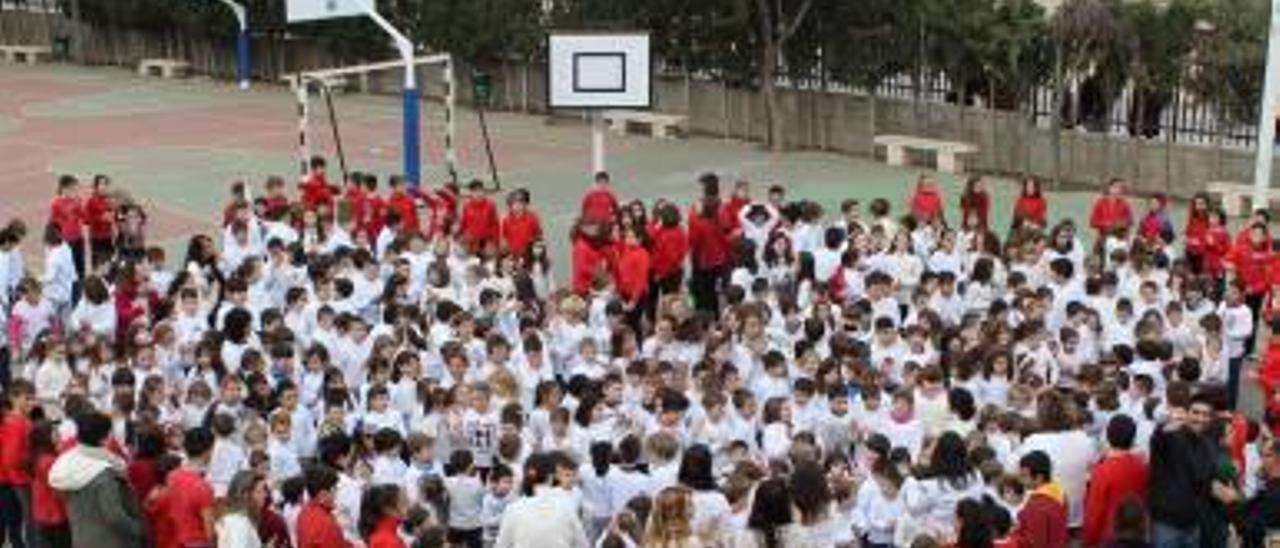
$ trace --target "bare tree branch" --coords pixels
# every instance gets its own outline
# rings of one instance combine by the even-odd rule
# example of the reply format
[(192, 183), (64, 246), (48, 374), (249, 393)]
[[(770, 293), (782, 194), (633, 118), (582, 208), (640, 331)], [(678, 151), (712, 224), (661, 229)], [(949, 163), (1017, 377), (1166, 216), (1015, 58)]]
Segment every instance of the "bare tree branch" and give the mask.
[[(783, 28), (778, 40), (780, 44), (784, 43), (790, 39), (796, 33), (814, 4), (814, 0), (805, 0), (805, 1), (792, 19), (789, 25)], [(782, 14), (779, 14), (780, 21), (782, 18)]]

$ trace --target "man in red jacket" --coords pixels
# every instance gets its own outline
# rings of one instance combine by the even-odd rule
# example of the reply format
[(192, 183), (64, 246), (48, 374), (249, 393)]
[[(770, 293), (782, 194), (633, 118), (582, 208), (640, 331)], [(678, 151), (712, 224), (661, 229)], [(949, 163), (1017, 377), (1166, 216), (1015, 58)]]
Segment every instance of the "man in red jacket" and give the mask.
[(703, 197), (700, 203), (695, 205), (690, 212), (688, 224), (688, 238), (693, 270), (690, 283), (690, 288), (696, 309), (719, 317), (719, 293), (726, 277), (730, 258), (730, 245), (727, 232), (719, 223), (720, 202), (718, 177), (713, 174), (704, 174), (700, 179), (703, 189)]
[(486, 195), (483, 182), (477, 179), (471, 181), (468, 185), (468, 195), (463, 204), (460, 219), (459, 232), (462, 242), (473, 254), (477, 254), (488, 245), (497, 243), (500, 228), (500, 224), (496, 205), (491, 198)]
[(1111, 540), (1113, 532), (1113, 520), (1119, 507), (1127, 500), (1134, 498), (1141, 502), (1145, 502), (1148, 473), (1146, 461), (1132, 450), (1137, 429), (1135, 421), (1127, 415), (1119, 414), (1111, 418), (1105, 431), (1109, 449), (1108, 453), (1092, 470), (1084, 504), (1085, 515), (1083, 533), (1084, 547), (1100, 546)]
[(1090, 218), (1090, 224), (1098, 233), (1099, 237), (1104, 237), (1119, 228), (1133, 227), (1133, 216), (1127, 200), (1124, 195), (1124, 185), (1121, 179), (1111, 179), (1106, 188), (1106, 193), (1095, 201)]
[(612, 221), (618, 209), (618, 201), (610, 185), (610, 177), (607, 172), (602, 171), (595, 174), (593, 185), (585, 193), (582, 200), (582, 219), (592, 222), (608, 222)]
[(309, 166), (309, 172), (300, 183), (299, 187), (302, 193), (302, 203), (306, 209), (315, 210), (323, 207), (332, 212), (334, 202), (335, 190), (326, 179), (326, 160), (319, 156), (315, 156), (310, 159)]
[(521, 188), (511, 192), (507, 197), (508, 212), (501, 225), (502, 238), (504, 247), (513, 255), (517, 257), (526, 257), (533, 242), (542, 238), (542, 229), (539, 216), (529, 207), (530, 197), (528, 190)]
[(0, 444), (0, 546), (7, 538), (9, 546), (22, 548), (24, 535), (30, 536), (33, 530), (30, 514), (30, 479), (27, 466), (28, 441), (32, 425), (28, 417), (33, 407), (34, 386), (26, 379), (14, 379), (7, 392), (7, 407), (0, 402)]
[(344, 538), (341, 528), (334, 514), (335, 492), (339, 477), (333, 470), (324, 466), (315, 466), (305, 472), (305, 481), (309, 499), (299, 513), (296, 526), (297, 548), (348, 548), (352, 545)]
[(1066, 548), (1068, 542), (1067, 509), (1065, 493), (1061, 485), (1052, 479), (1052, 466), (1050, 458), (1045, 452), (1037, 450), (1024, 455), (1019, 462), (1019, 469), (1023, 479), (1032, 489), (1017, 517), (1017, 534), (1020, 546), (1031, 548)]

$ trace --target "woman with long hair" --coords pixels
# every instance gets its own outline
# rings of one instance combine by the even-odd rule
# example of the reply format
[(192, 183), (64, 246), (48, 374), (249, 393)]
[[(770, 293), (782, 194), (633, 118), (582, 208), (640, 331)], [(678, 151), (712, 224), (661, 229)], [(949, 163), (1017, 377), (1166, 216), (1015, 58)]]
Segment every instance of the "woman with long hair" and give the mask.
[(984, 489), (983, 482), (968, 459), (968, 449), (963, 439), (955, 432), (945, 432), (937, 440), (927, 458), (921, 457), (924, 464), (922, 472), (907, 480), (903, 487), (904, 500), (909, 513), (926, 528), (940, 537), (949, 537), (953, 532), (953, 518), (957, 506), (962, 499), (980, 497)]
[(791, 490), (788, 481), (782, 478), (770, 478), (759, 483), (755, 489), (746, 525), (747, 529), (739, 532), (732, 543), (735, 548), (780, 548), (785, 545), (784, 540), (793, 526), (794, 517)]
[(263, 546), (257, 532), (258, 510), (262, 508), (269, 493), (265, 478), (249, 470), (242, 470), (235, 475), (229, 485), (226, 495), (219, 504), (216, 511), (217, 516), (215, 524), (216, 544), (219, 548), (258, 548)]
[(1208, 236), (1211, 225), (1210, 216), (1210, 208), (1208, 195), (1204, 193), (1197, 193), (1192, 199), (1188, 208), (1186, 224), (1184, 230), (1184, 242), (1186, 259), (1192, 272), (1198, 275), (1204, 271), (1204, 261), (1206, 249), (1209, 243)]
[(694, 533), (692, 528), (693, 508), (692, 492), (687, 488), (680, 485), (663, 489), (655, 499), (645, 531), (643, 547), (648, 548), (697, 548), (703, 545)]
[(963, 193), (960, 198), (960, 206), (962, 213), (961, 227), (965, 229), (973, 229), (985, 232), (989, 227), (990, 196), (986, 189), (985, 183), (981, 177), (973, 176), (968, 179)]
[(1083, 525), (1085, 493), (1091, 467), (1096, 460), (1095, 444), (1082, 427), (1084, 413), (1071, 398), (1056, 391), (1049, 391), (1042, 394), (1037, 401), (1037, 432), (1026, 437), (1020, 448), (1020, 456), (1039, 450), (1051, 456), (1054, 478), (1062, 484), (1068, 503), (1069, 516), (1068, 523), (1070, 527), (1078, 527)]
[(392, 484), (383, 484), (370, 487), (364, 492), (361, 501), (358, 527), (361, 537), (365, 540), (367, 548), (406, 548), (407, 546), (400, 537), (399, 531), (406, 509), (406, 502), (399, 486)]
[(691, 490), (694, 507), (691, 525), (695, 533), (705, 539), (722, 538), (725, 534), (725, 528), (732, 511), (727, 498), (719, 491), (713, 475), (713, 461), (711, 449), (706, 444), (697, 444), (685, 449), (677, 475), (679, 484)]
[(1047, 203), (1042, 194), (1040, 181), (1032, 176), (1022, 179), (1019, 196), (1014, 205), (1012, 228), (1016, 231), (1022, 228), (1035, 227), (1047, 227)]

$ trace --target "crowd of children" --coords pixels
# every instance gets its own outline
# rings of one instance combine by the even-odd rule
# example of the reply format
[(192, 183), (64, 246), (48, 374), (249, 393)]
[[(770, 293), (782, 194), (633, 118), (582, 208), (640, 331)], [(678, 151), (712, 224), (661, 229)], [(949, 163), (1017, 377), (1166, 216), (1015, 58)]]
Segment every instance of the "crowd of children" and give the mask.
[[(28, 268), (19, 249), (28, 229), (17, 221), (0, 230), (0, 301), (9, 320), (0, 359), (0, 545), (15, 547), (539, 547), (749, 548), (868, 547), (1258, 547), (1280, 522), (1280, 341), (1264, 336), (1280, 327), (1280, 272), (1265, 211), (1255, 214), (1236, 235), (1206, 197), (1193, 198), (1185, 227), (1176, 229), (1161, 195), (1137, 218), (1121, 181), (1108, 181), (1085, 228), (1068, 219), (1055, 222), (1037, 180), (1022, 181), (1009, 227), (991, 227), (993, 202), (981, 177), (967, 181), (952, 225), (941, 186), (922, 176), (900, 215), (888, 199), (843, 202), (836, 213), (772, 185), (762, 197), (744, 180), (724, 189), (715, 174), (701, 176), (695, 203), (620, 201), (607, 173), (595, 175), (571, 234), (545, 234), (529, 190), (512, 190), (501, 208), (480, 181), (430, 189), (358, 172), (333, 185), (320, 157), (295, 190), (273, 176), (257, 196), (246, 182), (235, 184), (218, 233), (193, 236), (180, 262), (145, 243), (146, 210), (98, 175), (87, 192), (74, 176), (61, 177), (43, 236), (44, 268)], [(573, 247), (560, 283), (545, 242), (567, 236)], [(1237, 394), (1262, 393), (1262, 413), (1238, 411)]]

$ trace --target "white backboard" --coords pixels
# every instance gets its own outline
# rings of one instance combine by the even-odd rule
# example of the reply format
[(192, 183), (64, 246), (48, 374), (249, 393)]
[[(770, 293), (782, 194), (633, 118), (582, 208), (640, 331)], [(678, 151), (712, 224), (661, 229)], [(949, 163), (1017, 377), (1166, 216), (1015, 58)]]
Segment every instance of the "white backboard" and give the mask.
[[(288, 23), (293, 23), (365, 15), (362, 2), (358, 0), (286, 0), (287, 17)], [(376, 2), (376, 0), (362, 0), (366, 2)]]
[(548, 101), (551, 108), (621, 108), (644, 109), (651, 107), (651, 72), (650, 41), (648, 33), (597, 33), (553, 32), (548, 36)]

